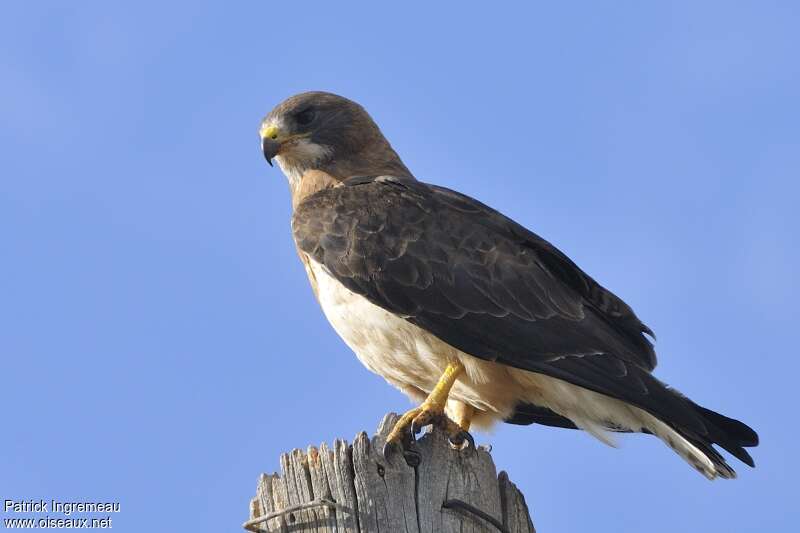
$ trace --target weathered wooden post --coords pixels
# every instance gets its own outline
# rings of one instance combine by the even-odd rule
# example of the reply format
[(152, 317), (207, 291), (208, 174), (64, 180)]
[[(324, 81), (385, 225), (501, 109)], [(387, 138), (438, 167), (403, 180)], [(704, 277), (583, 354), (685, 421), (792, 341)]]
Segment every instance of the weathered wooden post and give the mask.
[(391, 454), (387, 462), (380, 453), (387, 435), (397, 419), (397, 414), (388, 414), (384, 418), (372, 440), (363, 432), (356, 436), (352, 446), (337, 438), (331, 450), (325, 443), (318, 448), (310, 447), (307, 452), (296, 450), (281, 456), (282, 475), (260, 475), (256, 495), (250, 502), (250, 518), (244, 525), (245, 529), (255, 532), (437, 533), (441, 532), (510, 533), (535, 533), (524, 498), (504, 472), (498, 475), (488, 450), (482, 448), (454, 451), (440, 432), (427, 433), (416, 443), (421, 456), (418, 466), (410, 467), (400, 453)]

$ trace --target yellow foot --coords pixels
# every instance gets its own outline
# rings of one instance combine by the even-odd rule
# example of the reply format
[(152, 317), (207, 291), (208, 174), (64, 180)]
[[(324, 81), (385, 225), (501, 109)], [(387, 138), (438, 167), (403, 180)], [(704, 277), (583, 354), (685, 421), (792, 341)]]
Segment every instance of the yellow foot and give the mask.
[(474, 441), (469, 433), (468, 434), (471, 425), (472, 419), (475, 415), (476, 411), (474, 407), (460, 401), (451, 401), (450, 406), (456, 423), (464, 436), (462, 439), (455, 438), (450, 438), (450, 442), (453, 447), (457, 449), (462, 449), (465, 445), (465, 439), (474, 449)]
[(405, 413), (397, 422), (387, 438), (383, 451), (384, 458), (389, 450), (395, 443), (401, 444), (404, 450), (407, 462), (413, 466), (415, 452), (409, 451), (409, 446), (415, 439), (415, 435), (419, 433), (424, 426), (431, 425), (440, 428), (447, 434), (452, 445), (459, 449), (463, 447), (465, 442), (469, 442), (474, 449), (474, 441), (471, 435), (467, 432), (469, 422), (467, 421), (465, 427), (456, 423), (447, 416), (444, 411), (448, 398), (449, 393), (458, 376), (465, 368), (458, 362), (448, 365), (436, 386), (425, 401), (419, 406)]
[(456, 449), (463, 449), (467, 443), (474, 448), (475, 444), (472, 436), (458, 424), (448, 417), (444, 412), (443, 408), (431, 404), (426, 401), (421, 405), (405, 413), (397, 422), (387, 438), (382, 454), (387, 457), (390, 450), (395, 444), (399, 444), (403, 450), (406, 460), (411, 466), (416, 466), (415, 461), (416, 452), (410, 449), (410, 445), (415, 441), (415, 435), (419, 434), (423, 427), (431, 425), (440, 429), (445, 432), (452, 447)]

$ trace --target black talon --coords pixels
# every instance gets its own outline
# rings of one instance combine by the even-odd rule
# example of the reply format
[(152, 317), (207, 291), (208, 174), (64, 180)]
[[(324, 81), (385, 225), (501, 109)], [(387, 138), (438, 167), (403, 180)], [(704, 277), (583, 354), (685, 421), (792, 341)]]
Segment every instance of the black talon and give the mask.
[(477, 449), (475, 443), (474, 439), (470, 433), (462, 430), (453, 436), (448, 439), (451, 445), (459, 450), (463, 449), (464, 440), (468, 442), (469, 446), (475, 450)]
[(468, 432), (464, 431), (464, 437), (467, 441), (476, 454), (477, 456), (477, 449), (473, 436)]
[(410, 449), (414, 446), (417, 441), (414, 432), (409, 430), (403, 434), (401, 442), (401, 447), (404, 452)]
[(381, 453), (383, 459), (388, 462), (389, 453), (390, 453), (397, 443), (393, 441), (387, 441), (382, 448)]

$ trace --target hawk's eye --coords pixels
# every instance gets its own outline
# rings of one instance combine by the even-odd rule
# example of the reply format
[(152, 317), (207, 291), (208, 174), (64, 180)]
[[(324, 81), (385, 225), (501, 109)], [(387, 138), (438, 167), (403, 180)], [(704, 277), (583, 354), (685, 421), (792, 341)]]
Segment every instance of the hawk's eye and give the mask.
[(295, 119), (298, 124), (302, 126), (306, 126), (310, 124), (314, 120), (316, 113), (313, 108), (308, 108), (296, 114)]

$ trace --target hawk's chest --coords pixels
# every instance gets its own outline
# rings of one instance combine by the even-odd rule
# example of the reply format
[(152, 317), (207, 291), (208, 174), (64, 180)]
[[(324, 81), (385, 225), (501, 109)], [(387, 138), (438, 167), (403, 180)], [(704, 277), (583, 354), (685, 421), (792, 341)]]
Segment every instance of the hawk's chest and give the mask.
[(435, 383), (441, 368), (446, 364), (447, 356), (453, 349), (429, 333), (402, 318), (387, 311), (348, 289), (327, 273), (323, 267), (305, 254), (301, 254), (309, 279), (325, 315), (335, 330), (368, 369), (395, 383), (426, 387), (428, 381)]

